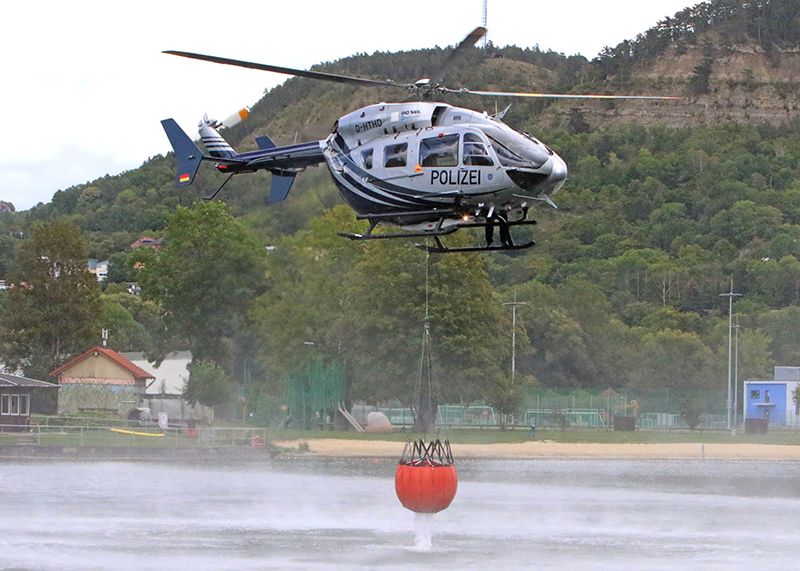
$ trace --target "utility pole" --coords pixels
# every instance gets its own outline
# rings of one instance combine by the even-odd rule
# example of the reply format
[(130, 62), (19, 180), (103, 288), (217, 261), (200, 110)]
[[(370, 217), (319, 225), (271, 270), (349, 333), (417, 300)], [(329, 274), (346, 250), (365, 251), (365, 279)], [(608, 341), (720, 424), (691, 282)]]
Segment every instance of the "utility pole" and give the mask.
[(728, 367), (727, 390), (727, 428), (732, 431), (734, 430), (732, 423), (732, 363), (732, 335), (733, 329), (732, 310), (733, 298), (743, 296), (739, 293), (734, 293), (733, 288), (733, 279), (731, 278), (730, 292), (718, 295), (721, 297), (727, 297), (729, 302), (728, 347)]
[(511, 372), (511, 383), (512, 387), (515, 386), (515, 357), (516, 335), (516, 310), (518, 306), (528, 305), (527, 302), (517, 302), (516, 290), (514, 293), (514, 301), (502, 303), (503, 306), (510, 306), (512, 309), (512, 349)]
[(735, 331), (734, 354), (734, 392), (733, 399), (734, 421), (734, 432), (738, 424), (738, 400), (739, 382), (738, 384), (739, 376), (738, 372), (739, 358), (739, 332), (740, 328), (739, 323), (739, 315), (737, 312), (736, 317), (736, 323), (734, 327)]

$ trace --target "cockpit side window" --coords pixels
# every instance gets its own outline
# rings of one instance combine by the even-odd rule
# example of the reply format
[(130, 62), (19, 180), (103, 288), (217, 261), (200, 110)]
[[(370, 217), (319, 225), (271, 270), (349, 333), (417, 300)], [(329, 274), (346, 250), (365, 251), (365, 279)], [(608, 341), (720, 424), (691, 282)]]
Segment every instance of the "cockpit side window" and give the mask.
[(491, 145), (497, 153), (499, 161), (505, 166), (536, 169), (542, 167), (550, 158), (547, 148), (532, 137), (514, 131), (501, 123), (483, 125), (480, 130), (489, 137)]
[(458, 144), (459, 136), (456, 134), (452, 135), (440, 136), (423, 139), (420, 143), (419, 155), (420, 159), (420, 165), (423, 167), (450, 167), (458, 165)]
[(463, 154), (463, 164), (473, 166), (493, 166), (493, 161), (489, 154), (485, 144), (477, 134), (473, 133), (467, 133), (464, 135)]
[(489, 137), (492, 146), (501, 164), (508, 167), (530, 167), (529, 163), (523, 159), (493, 138)]
[(361, 156), (363, 164), (365, 169), (372, 169), (373, 163), (373, 149), (369, 148), (361, 151)]
[(407, 143), (399, 143), (397, 144), (393, 144), (387, 145), (384, 149), (384, 167), (389, 168), (406, 166), (407, 162), (407, 153), (408, 147)]

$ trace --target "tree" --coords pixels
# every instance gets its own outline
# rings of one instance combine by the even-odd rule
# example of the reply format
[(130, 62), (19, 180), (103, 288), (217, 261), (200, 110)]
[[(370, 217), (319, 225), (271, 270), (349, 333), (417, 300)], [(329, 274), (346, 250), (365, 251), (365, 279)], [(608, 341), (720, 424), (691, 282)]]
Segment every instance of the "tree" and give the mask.
[(362, 249), (361, 245), (337, 236), (336, 231), (364, 232), (357, 224), (351, 210), (346, 205), (338, 205), (313, 221), (309, 229), (277, 242), (267, 258), (267, 273), (270, 277), (265, 293), (255, 300), (250, 317), (258, 336), (262, 361), (276, 377), (285, 377), (307, 361), (309, 343), (313, 343), (314, 353), (329, 359), (337, 359), (348, 332), (339, 328), (338, 324), (343, 318), (346, 291), (345, 278)]
[(133, 350), (145, 352), (148, 360), (159, 364), (164, 356), (171, 351), (184, 349), (189, 345), (180, 338), (168, 335), (161, 306), (155, 301), (142, 299), (141, 296), (121, 293), (107, 293), (102, 296), (104, 304), (109, 304), (113, 309), (109, 315), (104, 309), (103, 327), (109, 329), (111, 346), (117, 349), (123, 346), (131, 346)]
[(26, 375), (34, 378), (45, 379), (48, 373), (69, 357), (81, 352), (100, 336), (99, 320), (101, 312), (96, 278), (88, 272), (83, 239), (77, 227), (63, 220), (57, 220), (48, 224), (38, 224), (33, 227), (31, 239), (22, 244), (9, 275), (11, 284), (5, 310), (0, 318), (0, 356), (10, 369), (21, 368)]
[(109, 331), (109, 346), (118, 351), (140, 351), (147, 352), (151, 347), (151, 341), (148, 332), (143, 325), (137, 322), (129, 311), (113, 298), (128, 294), (115, 294), (115, 296), (102, 296), (101, 301), (102, 308), (101, 315), (101, 327)]
[[(366, 248), (347, 277), (346, 317), (340, 324), (352, 372), (355, 388), (360, 396), (374, 401), (395, 397), (408, 402), (414, 398), (414, 388), (419, 375), (420, 351), (425, 311), (426, 255), (411, 245), (386, 241)], [(441, 398), (447, 402), (466, 401), (489, 396), (490, 388), (501, 374), (501, 366), (508, 362), (510, 347), (498, 332), (508, 330), (500, 301), (489, 283), (483, 259), (477, 258), (467, 265), (460, 256), (429, 256), (429, 292), (431, 341)]]
[(698, 95), (710, 93), (710, 79), (713, 68), (714, 60), (710, 55), (707, 55), (699, 64), (694, 67), (692, 75), (689, 82), (689, 87), (692, 93)]
[(206, 406), (213, 407), (224, 404), (229, 401), (232, 395), (232, 383), (223, 369), (215, 363), (210, 361), (193, 361), (189, 368), (190, 376), (184, 387), (183, 396), (186, 401), (193, 405), (198, 403)]
[(778, 310), (774, 310), (760, 316), (759, 321), (761, 327), (770, 340), (769, 350), (772, 356), (774, 363), (790, 365), (791, 364), (800, 363), (800, 348), (797, 341), (800, 336), (800, 307), (792, 306)]
[(221, 202), (202, 202), (189, 207), (181, 207), (170, 217), (165, 236), (165, 245), (157, 255), (151, 256), (140, 270), (140, 280), (143, 298), (159, 301), (165, 312), (166, 325), (171, 334), (187, 340), (196, 359), (212, 360), (224, 366), (229, 364), (231, 339), (244, 326), (245, 316), (252, 299), (263, 285), (264, 278), (263, 267), (264, 250), (255, 237), (243, 224), (232, 217), (227, 206)]
[(638, 387), (695, 389), (713, 388), (719, 379), (714, 373), (715, 358), (713, 353), (695, 333), (676, 331), (668, 329), (645, 335), (643, 351), (641, 355), (640, 365), (635, 378)]

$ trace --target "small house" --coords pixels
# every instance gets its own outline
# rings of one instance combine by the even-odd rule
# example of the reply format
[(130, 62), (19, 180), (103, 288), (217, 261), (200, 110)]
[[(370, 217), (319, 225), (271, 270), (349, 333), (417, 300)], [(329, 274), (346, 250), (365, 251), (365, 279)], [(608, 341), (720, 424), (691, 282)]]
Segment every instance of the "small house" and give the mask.
[(0, 431), (22, 431), (30, 424), (30, 414), (55, 414), (57, 409), (58, 391), (58, 385), (47, 382), (10, 374), (0, 373)]
[(154, 380), (153, 374), (136, 365), (119, 353), (108, 348), (97, 346), (70, 360), (51, 372), (50, 376), (57, 378), (60, 389), (58, 410), (60, 414), (69, 414), (96, 411), (113, 412), (126, 416), (128, 411), (141, 406), (148, 384)]
[(752, 379), (744, 382), (743, 407), (745, 422), (749, 419), (758, 419), (772, 426), (797, 426), (800, 422), (800, 367), (775, 366), (772, 380), (760, 380)]
[(108, 276), (109, 261), (105, 260), (89, 259), (87, 265), (88, 271), (93, 274), (96, 278), (98, 282), (102, 282), (106, 280)]

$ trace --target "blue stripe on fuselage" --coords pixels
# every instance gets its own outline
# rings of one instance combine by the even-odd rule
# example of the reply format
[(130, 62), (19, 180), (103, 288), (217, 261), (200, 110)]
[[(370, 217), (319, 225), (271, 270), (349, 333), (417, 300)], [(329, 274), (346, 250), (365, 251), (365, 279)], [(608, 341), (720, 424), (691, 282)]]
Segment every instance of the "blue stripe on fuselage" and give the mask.
[(324, 160), (322, 156), (322, 151), (320, 147), (319, 141), (316, 141), (280, 147), (274, 147), (270, 149), (264, 150), (251, 151), (240, 154), (236, 157), (245, 160), (251, 160), (263, 158), (268, 158), (285, 154), (290, 154), (307, 151), (318, 151), (320, 155), (320, 159)]

